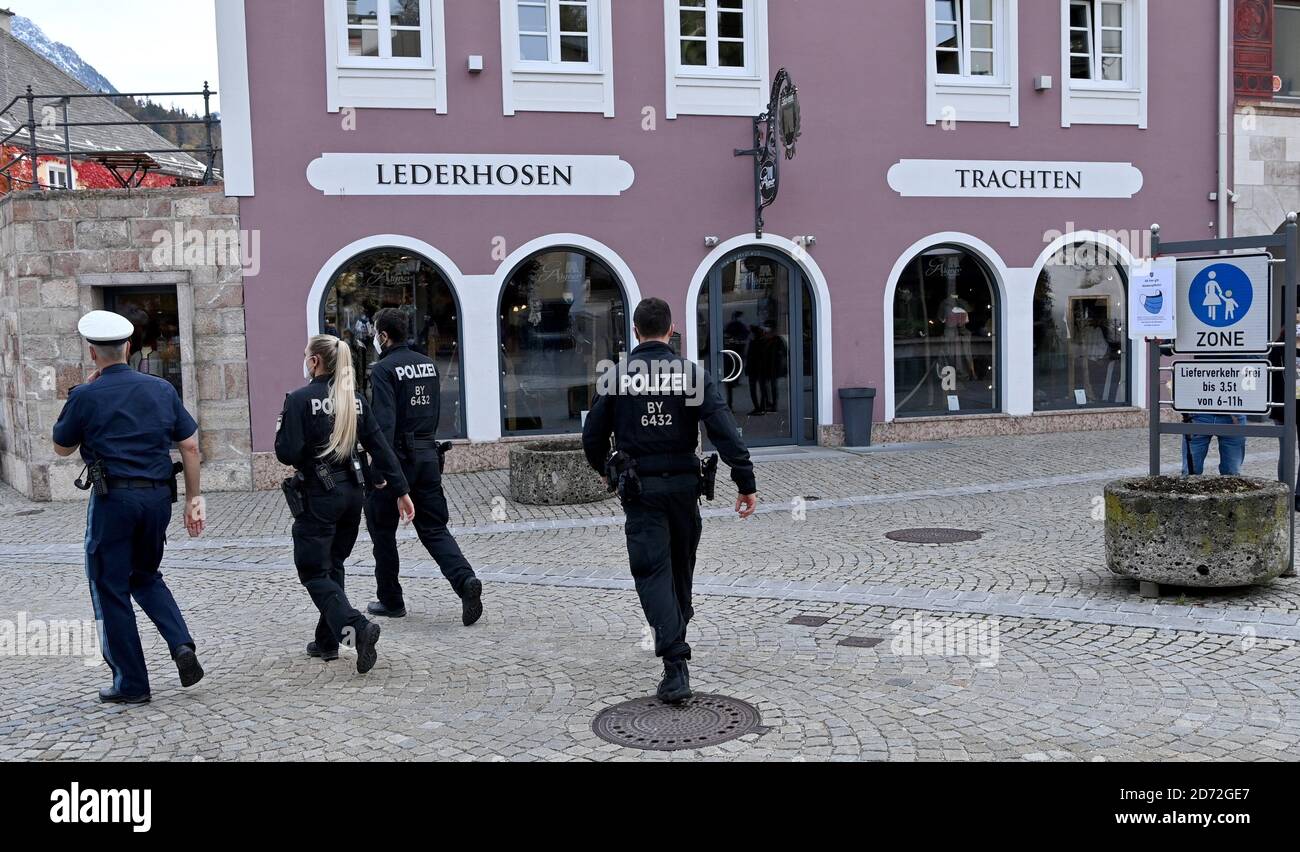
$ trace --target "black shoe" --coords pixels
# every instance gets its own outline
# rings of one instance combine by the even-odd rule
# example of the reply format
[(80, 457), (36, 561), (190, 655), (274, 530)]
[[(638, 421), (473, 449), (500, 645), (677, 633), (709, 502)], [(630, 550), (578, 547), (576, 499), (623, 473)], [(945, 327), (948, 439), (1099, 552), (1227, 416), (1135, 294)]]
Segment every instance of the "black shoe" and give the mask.
[(309, 657), (321, 659), (326, 662), (338, 660), (339, 656), (339, 652), (337, 647), (327, 652), (323, 652), (315, 641), (311, 641), (306, 647), (306, 651)]
[(370, 621), (359, 633), (356, 639), (357, 661), (356, 665), (358, 673), (365, 674), (373, 668), (377, 661), (377, 653), (376, 646), (380, 637), (381, 629), (379, 625)]
[(670, 661), (666, 660), (664, 664), (664, 676), (659, 685), (656, 696), (662, 701), (669, 704), (677, 704), (691, 698), (693, 694), (690, 688), (688, 666), (686, 660)]
[(128, 696), (124, 695), (112, 687), (99, 690), (99, 700), (103, 703), (109, 703), (135, 705), (149, 703), (151, 700), (151, 696), (148, 692), (138, 696)]
[(174, 658), (179, 674), (182, 687), (189, 687), (198, 683), (204, 676), (204, 671), (199, 662), (194, 649), (187, 646), (182, 648)]
[(463, 605), (462, 618), (463, 626), (470, 626), (476, 623), (482, 616), (483, 608), (481, 600), (482, 594), (482, 582), (475, 576), (466, 582), (461, 596)]
[(407, 612), (404, 606), (400, 606), (395, 608), (391, 608), (378, 601), (373, 601), (368, 604), (366, 613), (377, 616), (391, 618), (401, 618), (406, 616)]

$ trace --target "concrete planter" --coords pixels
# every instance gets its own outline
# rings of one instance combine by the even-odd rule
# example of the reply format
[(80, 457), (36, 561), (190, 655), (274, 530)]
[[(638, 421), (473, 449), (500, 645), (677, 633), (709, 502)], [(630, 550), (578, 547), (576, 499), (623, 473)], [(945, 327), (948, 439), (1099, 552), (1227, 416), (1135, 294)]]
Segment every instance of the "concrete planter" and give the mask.
[(510, 489), (512, 500), (529, 505), (571, 505), (596, 502), (609, 499), (613, 496), (607, 492), (602, 478), (594, 473), (587, 462), (580, 441), (568, 440), (511, 445), (509, 452)]
[(1276, 481), (1238, 477), (1158, 477), (1114, 481), (1105, 487), (1105, 544), (1107, 564), (1111, 572), (1140, 580), (1144, 596), (1158, 593), (1158, 585), (1203, 588), (1233, 587), (1269, 583), (1288, 568), (1291, 503), (1286, 485)]

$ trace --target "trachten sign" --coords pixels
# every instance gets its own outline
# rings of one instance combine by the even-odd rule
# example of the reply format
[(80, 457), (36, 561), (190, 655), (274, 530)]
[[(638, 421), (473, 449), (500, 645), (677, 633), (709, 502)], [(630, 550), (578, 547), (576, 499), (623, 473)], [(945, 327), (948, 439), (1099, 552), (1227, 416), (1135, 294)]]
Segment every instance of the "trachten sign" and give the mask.
[(1130, 163), (904, 159), (892, 166), (888, 173), (888, 183), (896, 192), (905, 197), (986, 198), (1131, 198), (1143, 188), (1144, 180), (1142, 172)]

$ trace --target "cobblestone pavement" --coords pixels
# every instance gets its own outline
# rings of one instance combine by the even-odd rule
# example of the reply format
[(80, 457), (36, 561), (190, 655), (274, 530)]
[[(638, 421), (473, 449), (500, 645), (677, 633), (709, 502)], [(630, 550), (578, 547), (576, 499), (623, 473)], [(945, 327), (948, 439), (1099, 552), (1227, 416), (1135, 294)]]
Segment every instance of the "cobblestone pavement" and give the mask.
[[(286, 513), (278, 494), (211, 495), (209, 534), (192, 541), (174, 524), (164, 568), (196, 635), (209, 677), (192, 690), (180, 690), (161, 642), (140, 616), (154, 681), (154, 703), (140, 708), (102, 707), (93, 698), (108, 669), (72, 657), (0, 655), (0, 759), (852, 759), (939, 760), (1298, 759), (1300, 750), (1300, 581), (1285, 578), (1266, 588), (1140, 599), (1133, 583), (1111, 576), (1101, 562), (1102, 527), (1097, 499), (1109, 478), (1144, 472), (1144, 432), (1107, 432), (960, 441), (859, 453), (829, 451), (767, 453), (757, 469), (764, 511), (746, 522), (734, 520), (721, 500), (708, 508), (697, 576), (694, 687), (747, 700), (761, 711), (764, 728), (721, 746), (676, 753), (631, 750), (604, 743), (591, 732), (592, 717), (607, 705), (652, 692), (658, 673), (629, 577), (617, 503), (545, 510), (512, 504), (503, 471), (447, 478), (460, 543), (486, 583), (486, 617), (472, 629), (460, 627), (458, 603), (417, 541), (402, 542), (410, 618), (385, 624), (379, 666), (363, 678), (347, 658), (326, 665), (301, 653), (316, 616), (293, 571)], [(90, 618), (80, 547), (84, 504), (34, 504), (0, 490), (0, 620)], [(898, 641), (920, 619), (965, 629), (972, 647), (913, 653)], [(981, 531), (980, 541), (952, 546), (904, 545), (887, 540), (884, 532), (914, 526), (951, 526)], [(363, 535), (348, 578), (355, 604), (370, 599), (370, 557)], [(1246, 472), (1270, 476), (1277, 452), (1264, 441), (1252, 441)], [(819, 626), (790, 625), (795, 616), (814, 616)], [(1169, 442), (1165, 464), (1176, 467), (1177, 445)]]

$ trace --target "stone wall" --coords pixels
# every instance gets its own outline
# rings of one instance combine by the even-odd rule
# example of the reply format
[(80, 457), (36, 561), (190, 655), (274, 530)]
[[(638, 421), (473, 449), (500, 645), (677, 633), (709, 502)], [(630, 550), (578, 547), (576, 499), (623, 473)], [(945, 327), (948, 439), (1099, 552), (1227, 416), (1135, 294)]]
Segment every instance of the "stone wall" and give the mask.
[(103, 306), (106, 289), (117, 287), (175, 286), (179, 307), (183, 396), (187, 408), (200, 424), (205, 490), (247, 490), (253, 487), (243, 303), (243, 276), (236, 244), (232, 251), (159, 252), (159, 233), (177, 234), (176, 228), (216, 245), (238, 236), (238, 201), (225, 197), (220, 186), (142, 190), (13, 193), (0, 200), (0, 445), (0, 473), (5, 481), (35, 500), (66, 499), (78, 495), (71, 483), (82, 467), (76, 459), (60, 460), (51, 451), (50, 432), (72, 386), (82, 381), (90, 368), (87, 348), (75, 329), (81, 314)]
[(1269, 104), (1252, 104), (1239, 108), (1235, 120), (1234, 189), (1239, 197), (1234, 208), (1236, 236), (1254, 236), (1271, 234), (1283, 223), (1288, 212), (1300, 210), (1300, 108)]

